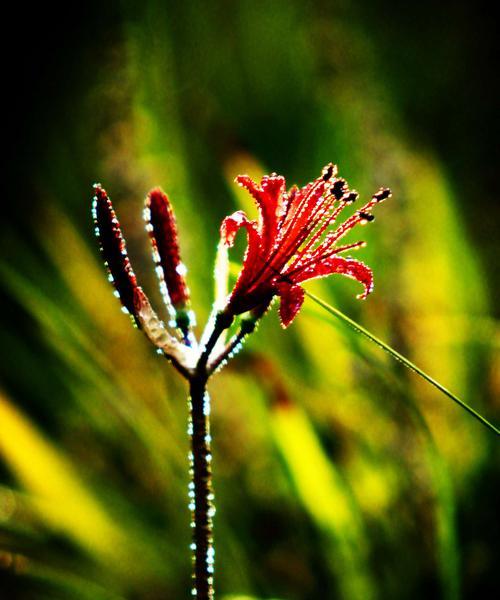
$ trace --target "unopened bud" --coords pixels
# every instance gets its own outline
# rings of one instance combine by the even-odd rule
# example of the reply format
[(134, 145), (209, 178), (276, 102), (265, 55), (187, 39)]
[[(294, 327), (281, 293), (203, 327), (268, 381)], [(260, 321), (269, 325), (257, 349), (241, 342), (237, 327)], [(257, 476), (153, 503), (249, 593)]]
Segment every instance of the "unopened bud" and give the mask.
[(155, 188), (147, 196), (145, 215), (153, 248), (153, 254), (157, 265), (160, 269), (159, 273), (161, 281), (165, 284), (169, 300), (172, 306), (177, 326), (183, 331), (187, 331), (190, 325), (189, 292), (185, 279), (186, 270), (180, 258), (176, 220), (170, 203), (166, 194), (159, 188)]
[(106, 192), (99, 184), (94, 184), (94, 190), (95, 194), (93, 200), (92, 211), (97, 234), (107, 268), (112, 282), (126, 311), (133, 317), (137, 325), (140, 326), (135, 306), (134, 299), (138, 286), (137, 281), (129, 260), (124, 239), (117, 219), (110, 200)]

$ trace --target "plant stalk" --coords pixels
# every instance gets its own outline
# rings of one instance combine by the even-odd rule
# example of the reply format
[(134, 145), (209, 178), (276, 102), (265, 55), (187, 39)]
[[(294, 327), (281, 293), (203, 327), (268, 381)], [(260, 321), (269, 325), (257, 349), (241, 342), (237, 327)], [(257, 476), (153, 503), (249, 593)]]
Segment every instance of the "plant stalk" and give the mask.
[(211, 479), (211, 461), (209, 416), (210, 410), (210, 401), (206, 388), (207, 379), (205, 375), (197, 374), (190, 379), (190, 421), (188, 430), (191, 438), (190, 471), (191, 479), (189, 487), (190, 507), (192, 515), (191, 525), (193, 532), (191, 548), (193, 552), (193, 581), (192, 596), (198, 600), (213, 600), (214, 595), (213, 582), (214, 559), (213, 536), (213, 516), (215, 512)]
[(214, 600), (213, 577), (214, 569), (213, 518), (215, 511), (211, 467), (211, 442), (209, 418), (210, 412), (210, 400), (206, 387), (209, 376), (207, 369), (207, 363), (220, 335), (231, 324), (233, 317), (219, 312), (214, 320), (213, 328), (201, 353), (195, 369), (188, 378), (190, 386), (190, 413), (188, 430), (191, 440), (190, 467), (189, 504), (192, 514), (191, 526), (193, 529), (192, 548), (193, 568), (193, 579), (192, 596), (198, 600)]

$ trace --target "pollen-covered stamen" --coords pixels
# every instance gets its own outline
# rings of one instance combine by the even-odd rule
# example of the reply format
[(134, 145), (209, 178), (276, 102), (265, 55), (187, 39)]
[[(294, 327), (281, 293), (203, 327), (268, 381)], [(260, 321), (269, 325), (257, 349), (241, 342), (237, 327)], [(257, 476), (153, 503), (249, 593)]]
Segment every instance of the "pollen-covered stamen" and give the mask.
[(267, 263), (273, 266), (276, 270), (281, 270), (309, 236), (318, 223), (318, 213), (323, 207), (326, 201), (324, 195), (326, 189), (329, 189), (329, 183), (324, 181), (321, 177), (298, 192), (302, 196), (299, 202), (299, 207), (294, 213), (288, 225), (285, 223), (277, 238), (274, 251), (268, 259)]
[[(329, 249), (329, 248), (343, 237), (358, 224), (364, 222), (362, 221), (368, 222), (372, 216), (369, 211), (380, 201), (373, 196), (372, 199), (359, 210), (357, 211), (333, 232), (326, 237), (325, 242), (318, 247), (315, 252), (319, 254)], [(369, 215), (367, 220), (366, 215)]]
[(138, 326), (140, 326), (134, 303), (134, 296), (139, 287), (128, 257), (125, 242), (121, 232), (120, 226), (110, 200), (106, 192), (99, 184), (95, 184), (92, 211), (96, 229), (105, 263), (108, 269), (110, 278), (123, 305), (123, 309), (131, 315)]
[(300, 247), (311, 235), (315, 230), (320, 229), (329, 221), (333, 207), (334, 200), (330, 198), (322, 196), (318, 203), (313, 208), (307, 220), (307, 222), (302, 225), (301, 229), (298, 229), (290, 247), (287, 251), (288, 254), (293, 255), (298, 251)]
[(321, 177), (312, 183), (299, 190), (295, 196), (295, 200), (299, 195), (300, 198), (297, 204), (297, 208), (289, 219), (288, 223), (285, 221), (281, 230), (278, 236), (280, 240), (285, 240), (289, 238), (295, 239), (294, 230), (298, 229), (300, 231), (307, 223), (302, 222), (304, 218), (311, 214), (315, 206), (323, 199), (323, 195), (327, 183)]
[[(296, 258), (288, 268), (294, 271), (303, 267), (306, 260), (308, 265), (311, 261), (311, 251), (316, 257), (316, 249), (312, 250), (313, 246), (319, 241), (330, 225), (333, 225), (344, 208), (358, 197), (358, 193), (354, 190), (352, 192), (344, 193), (338, 200), (337, 196), (341, 194), (338, 186), (336, 195), (330, 191), (330, 195), (325, 198), (325, 203), (323, 204), (321, 217), (318, 221), (319, 226), (313, 234), (316, 225), (314, 222), (317, 216), (317, 212), (310, 216), (310, 220), (313, 224), (304, 239), (304, 241), (309, 237), (305, 246), (299, 250), (299, 246), (297, 246), (295, 254), (297, 254)], [(336, 180), (334, 184), (339, 181), (343, 183), (341, 189), (347, 190), (347, 183), (343, 180)], [(321, 248), (327, 247), (327, 244), (321, 244)], [(325, 239), (333, 238), (332, 234)], [(354, 245), (349, 245), (349, 248), (354, 247)], [(335, 206), (337, 199), (339, 203)], [(312, 234), (309, 238), (310, 232)]]
[[(307, 269), (319, 260), (317, 256), (306, 261), (298, 261), (285, 270), (283, 274), (289, 278), (293, 278), (298, 273)], [(326, 259), (349, 250), (356, 250), (367, 246), (365, 241), (359, 241), (349, 244), (347, 244), (334, 248), (330, 251), (322, 254), (321, 259)]]
[[(335, 200), (326, 203), (323, 217), (321, 219), (320, 226), (310, 238), (306, 245), (301, 249), (297, 258), (292, 264), (290, 268), (294, 269), (302, 264), (304, 258), (308, 259), (310, 251), (314, 245), (323, 235), (330, 225), (334, 223), (339, 215), (345, 207), (345, 202), (341, 201), (335, 208), (334, 205)], [(330, 214), (327, 213), (331, 210)]]
[(322, 169), (322, 178), (325, 182), (330, 180), (337, 172), (337, 166), (332, 164), (334, 163), (330, 163)]
[[(333, 202), (326, 202), (320, 213), (311, 217), (310, 221), (311, 225), (305, 229), (302, 238), (298, 238), (292, 255), (295, 259), (290, 266), (292, 269), (297, 266), (305, 259), (309, 258), (309, 253), (314, 244), (319, 240), (339, 212), (339, 207), (333, 210)], [(306, 241), (304, 248), (299, 247)]]
[(282, 201), (278, 216), (278, 231), (280, 231), (283, 225), (287, 219), (291, 218), (294, 208), (295, 204), (295, 197), (299, 191), (298, 187), (295, 185), (288, 190), (288, 192), (284, 192)]
[(337, 200), (339, 200), (349, 191), (346, 180), (342, 178), (338, 178), (340, 179), (335, 179), (330, 190), (331, 195)]
[(336, 248), (332, 249), (331, 254), (327, 253), (326, 255), (325, 253), (325, 258), (330, 256), (331, 255), (342, 253), (346, 251), (355, 249), (355, 250), (366, 247), (366, 245), (367, 245), (365, 241), (360, 241), (352, 243), (336, 247)]
[(359, 221), (361, 225), (374, 221), (375, 217), (375, 216), (369, 213), (362, 211), (358, 211), (358, 214), (360, 218), (360, 221)]
[[(361, 210), (356, 213), (335, 231), (325, 237), (324, 242), (320, 244), (312, 251), (313, 247), (321, 238), (330, 225), (334, 223), (338, 216), (347, 205), (355, 201), (358, 197), (358, 193), (354, 190), (345, 192), (342, 196), (338, 205), (334, 208), (327, 205), (324, 211), (324, 216), (330, 209), (332, 211), (331, 215), (322, 217), (320, 226), (307, 242), (305, 246), (301, 249), (299, 243), (295, 249), (295, 254), (299, 253), (296, 258), (288, 268), (288, 272), (297, 272), (319, 259), (320, 257), (331, 256), (338, 253), (338, 250), (331, 247), (344, 235), (358, 223), (363, 225), (373, 220), (375, 217), (368, 212), (375, 204), (390, 196), (390, 191), (385, 189), (380, 189), (372, 198)], [(354, 244), (350, 244), (346, 247), (342, 247), (340, 251), (360, 247), (362, 242)], [(316, 214), (310, 216), (310, 222), (314, 222)], [(307, 238), (315, 226), (313, 226), (309, 232), (306, 228)], [(341, 186), (346, 190), (346, 185)], [(329, 197), (335, 197), (335, 193)]]
[(353, 203), (358, 199), (359, 195), (357, 191), (353, 190), (346, 193), (341, 197), (341, 201), (345, 203), (346, 204), (351, 204)]
[(161, 290), (167, 307), (177, 326), (186, 334), (189, 329), (191, 312), (189, 307), (190, 301), (188, 288), (185, 279), (186, 268), (181, 261), (178, 240), (177, 228), (174, 214), (167, 196), (161, 189), (155, 188), (147, 195), (144, 214), (153, 249), (153, 255), (156, 265), (156, 270), (160, 283)]
[[(357, 211), (335, 230), (328, 234), (322, 243), (315, 248), (311, 255), (311, 262), (318, 259), (323, 256), (331, 256), (339, 252), (334, 247), (336, 243), (358, 224), (365, 225), (376, 218), (370, 213), (371, 209), (377, 204), (391, 196), (390, 190), (381, 188), (361, 209)], [(349, 203), (345, 201), (346, 194), (339, 205), (339, 212)], [(348, 194), (357, 194), (358, 193), (354, 191)]]
[(389, 198), (392, 194), (390, 189), (388, 188), (380, 188), (380, 190), (373, 195), (373, 199), (377, 201), (377, 202), (381, 202)]

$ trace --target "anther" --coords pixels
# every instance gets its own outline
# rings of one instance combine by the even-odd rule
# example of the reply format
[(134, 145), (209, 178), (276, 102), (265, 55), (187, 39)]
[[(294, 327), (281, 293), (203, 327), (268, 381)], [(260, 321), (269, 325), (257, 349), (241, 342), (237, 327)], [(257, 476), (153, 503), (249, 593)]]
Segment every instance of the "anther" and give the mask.
[(358, 199), (359, 195), (356, 191), (352, 191), (343, 195), (341, 199), (344, 203), (348, 204), (352, 204), (353, 203)]
[(347, 190), (347, 182), (343, 179), (336, 179), (333, 184), (331, 189), (331, 193), (335, 198), (336, 200), (340, 200)]
[(377, 201), (377, 202), (381, 202), (388, 198), (392, 195), (390, 189), (386, 188), (381, 188), (380, 190), (373, 195), (373, 199)]
[(328, 181), (334, 174), (335, 169), (336, 171), (336, 167), (331, 163), (330, 163), (323, 169), (322, 174), (323, 181)]
[(369, 213), (359, 211), (358, 214), (361, 219), (362, 224), (374, 221), (375, 218), (374, 215), (373, 215)]

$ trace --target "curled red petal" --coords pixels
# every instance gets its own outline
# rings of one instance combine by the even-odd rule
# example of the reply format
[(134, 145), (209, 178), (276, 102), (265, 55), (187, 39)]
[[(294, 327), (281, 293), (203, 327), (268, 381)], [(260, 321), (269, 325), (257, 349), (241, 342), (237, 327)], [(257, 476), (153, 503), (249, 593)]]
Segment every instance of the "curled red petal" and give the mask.
[(93, 200), (93, 216), (100, 245), (106, 265), (109, 271), (110, 277), (124, 307), (133, 317), (139, 325), (134, 300), (138, 287), (137, 281), (129, 260), (124, 239), (110, 199), (105, 190), (98, 184), (94, 184), (94, 190), (95, 194)]
[(273, 175), (263, 177), (261, 181), (261, 187), (262, 191), (259, 203), (263, 221), (263, 236), (268, 245), (274, 241), (276, 234), (278, 223), (278, 216), (283, 204), (283, 198), (286, 191), (286, 184), (284, 176)]
[(175, 308), (189, 306), (189, 291), (184, 277), (185, 267), (181, 261), (178, 240), (177, 226), (172, 207), (166, 194), (159, 188), (155, 188), (147, 196), (145, 215), (152, 244), (155, 261), (160, 266), (171, 303)]
[(265, 250), (270, 248), (277, 234), (278, 222), (279, 214), (282, 210), (284, 194), (286, 190), (284, 177), (273, 174), (262, 178), (260, 186), (255, 183), (248, 175), (241, 175), (236, 178), (236, 182), (250, 193), (258, 205), (260, 217), (259, 224), (259, 231), (261, 235)]
[(280, 306), (279, 311), (281, 323), (283, 328), (287, 328), (291, 323), (299, 311), (304, 301), (304, 290), (298, 285), (291, 285), (285, 282), (277, 284), (277, 292), (280, 297)]
[(294, 284), (311, 279), (327, 276), (333, 274), (341, 274), (359, 281), (364, 287), (364, 292), (356, 297), (364, 299), (373, 289), (373, 274), (371, 269), (359, 260), (340, 257), (335, 256), (326, 258), (315, 263), (301, 271), (294, 274), (292, 278)]
[(252, 196), (258, 204), (260, 197), (261, 191), (260, 187), (252, 178), (247, 175), (238, 175), (235, 179), (235, 181), (240, 187), (244, 187)]
[(226, 217), (222, 223), (220, 231), (222, 241), (228, 246), (232, 247), (237, 233), (243, 226), (247, 232), (248, 242), (243, 261), (243, 265), (234, 288), (231, 293), (231, 299), (236, 300), (244, 294), (254, 275), (261, 267), (263, 263), (261, 247), (261, 237), (257, 229), (257, 224), (253, 221), (249, 221), (247, 217), (243, 211), (238, 211), (227, 217)]
[(243, 211), (237, 211), (223, 220), (220, 230), (220, 235), (222, 240), (226, 246), (231, 247), (233, 246), (236, 235), (241, 228), (245, 226), (249, 237), (249, 243), (255, 244), (260, 244), (261, 240), (255, 221), (249, 221), (246, 215)]

